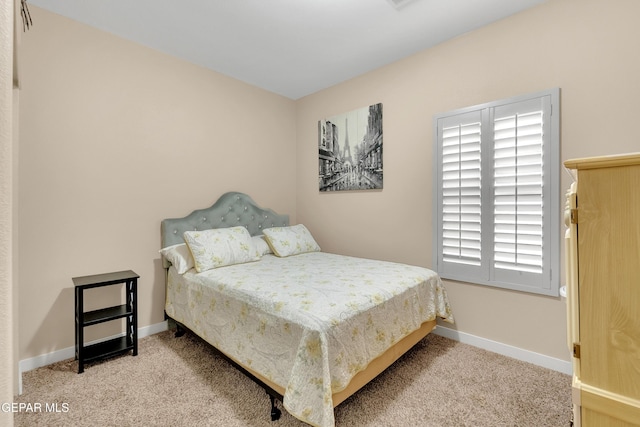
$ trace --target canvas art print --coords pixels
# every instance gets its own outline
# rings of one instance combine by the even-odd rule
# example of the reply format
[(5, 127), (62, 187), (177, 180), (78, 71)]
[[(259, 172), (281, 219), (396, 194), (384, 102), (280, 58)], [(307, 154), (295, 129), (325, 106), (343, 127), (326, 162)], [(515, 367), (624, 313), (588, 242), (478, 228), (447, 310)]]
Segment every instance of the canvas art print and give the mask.
[(324, 192), (334, 191), (383, 189), (383, 144), (382, 103), (373, 105), (322, 120), (318, 122), (319, 168), (319, 191)]

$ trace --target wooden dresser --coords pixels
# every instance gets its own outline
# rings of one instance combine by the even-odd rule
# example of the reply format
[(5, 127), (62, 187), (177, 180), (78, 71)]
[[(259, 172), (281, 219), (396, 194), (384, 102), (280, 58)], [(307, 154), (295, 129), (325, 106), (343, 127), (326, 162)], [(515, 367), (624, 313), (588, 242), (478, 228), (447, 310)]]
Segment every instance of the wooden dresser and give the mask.
[(568, 343), (573, 354), (573, 386), (574, 424), (585, 427), (640, 426), (640, 153), (624, 155), (568, 160), (563, 163), (575, 180), (567, 196), (565, 223), (568, 228), (565, 236), (568, 316)]

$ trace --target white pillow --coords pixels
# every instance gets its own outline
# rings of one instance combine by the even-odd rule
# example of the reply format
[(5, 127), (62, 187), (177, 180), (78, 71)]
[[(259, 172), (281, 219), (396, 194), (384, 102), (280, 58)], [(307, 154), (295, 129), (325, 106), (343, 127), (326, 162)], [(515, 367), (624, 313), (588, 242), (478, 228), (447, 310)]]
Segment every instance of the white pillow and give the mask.
[(274, 227), (262, 230), (266, 239), (273, 251), (277, 256), (282, 257), (310, 252), (316, 252), (321, 250), (319, 246), (312, 236), (308, 229), (302, 224), (288, 227)]
[(196, 270), (200, 272), (220, 267), (259, 260), (260, 258), (257, 253), (254, 243), (248, 231), (242, 226), (236, 227), (204, 230), (202, 231), (188, 231), (184, 233), (183, 237), (190, 250), (193, 257)]
[(159, 252), (175, 267), (179, 274), (183, 274), (190, 269), (194, 267), (194, 261), (190, 251), (186, 244), (182, 243), (183, 244), (178, 244), (161, 249)]
[(268, 244), (265, 239), (264, 235), (260, 235), (256, 236), (253, 236), (252, 239), (255, 246), (258, 254), (260, 257), (267, 254), (272, 254), (273, 252)]

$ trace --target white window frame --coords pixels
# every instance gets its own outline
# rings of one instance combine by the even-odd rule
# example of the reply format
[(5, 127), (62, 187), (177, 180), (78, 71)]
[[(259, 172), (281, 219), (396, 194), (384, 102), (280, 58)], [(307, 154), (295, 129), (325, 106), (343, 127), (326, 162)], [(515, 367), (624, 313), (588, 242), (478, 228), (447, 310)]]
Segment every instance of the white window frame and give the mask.
[[(433, 212), (435, 234), (433, 255), (435, 268), (442, 278), (558, 297), (560, 284), (561, 203), (560, 198), (560, 88), (549, 90), (486, 103), (435, 115), (433, 119), (435, 163), (433, 170), (435, 186)], [(540, 109), (542, 116), (541, 128), (542, 132), (541, 166), (541, 181), (542, 207), (529, 207), (523, 202), (514, 202), (511, 206), (515, 209), (514, 218), (522, 208), (534, 211), (532, 218), (540, 217), (541, 224), (530, 225), (535, 229), (541, 227), (542, 249), (531, 256), (541, 263), (530, 271), (520, 268), (520, 264), (501, 268), (496, 266), (496, 235), (495, 224), (500, 222), (496, 208), (496, 186), (494, 149), (495, 143), (495, 117), (504, 117), (506, 113), (519, 115), (522, 108), (525, 112)], [(444, 178), (443, 172), (451, 174), (451, 163), (456, 167), (456, 161), (461, 164), (454, 171), (453, 183), (469, 175), (473, 194), (463, 201), (462, 189), (457, 197), (462, 206), (460, 210), (470, 209), (470, 221), (458, 220), (449, 213), (444, 214), (443, 209), (450, 209), (445, 201), (444, 190), (450, 181)], [(443, 135), (444, 130), (452, 131), (452, 127), (469, 128), (476, 130), (472, 123), (479, 124), (480, 134), (480, 172), (477, 167), (477, 160), (472, 158), (468, 163), (458, 160), (454, 151), (452, 163), (449, 162), (452, 148), (464, 152), (465, 148), (456, 148), (456, 141), (463, 141), (455, 133), (451, 139)], [(448, 254), (459, 245), (461, 255), (457, 260), (455, 255), (445, 255), (445, 246)], [(514, 244), (528, 232), (513, 231)], [(473, 154), (478, 143), (471, 141)], [(475, 188), (479, 173), (480, 188)], [(454, 190), (466, 186), (461, 182)], [(511, 200), (520, 200), (516, 194)], [(539, 237), (530, 237), (535, 243)], [(461, 252), (470, 254), (466, 258)], [(540, 170), (535, 164), (532, 169)], [(541, 245), (534, 243), (533, 248)], [(541, 208), (542, 215), (537, 214)]]

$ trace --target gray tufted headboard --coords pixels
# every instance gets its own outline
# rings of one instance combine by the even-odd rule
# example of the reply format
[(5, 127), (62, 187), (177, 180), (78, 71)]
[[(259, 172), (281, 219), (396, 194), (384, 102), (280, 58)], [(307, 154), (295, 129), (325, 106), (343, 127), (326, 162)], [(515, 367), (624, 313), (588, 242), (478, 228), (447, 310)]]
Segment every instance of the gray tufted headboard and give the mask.
[(211, 207), (194, 211), (185, 217), (165, 219), (161, 222), (161, 244), (162, 248), (184, 242), (183, 233), (187, 231), (232, 227), (240, 225), (246, 227), (252, 236), (262, 234), (262, 229), (277, 226), (289, 226), (289, 216), (278, 214), (272, 210), (259, 207), (248, 195), (238, 192), (229, 192), (222, 195)]

